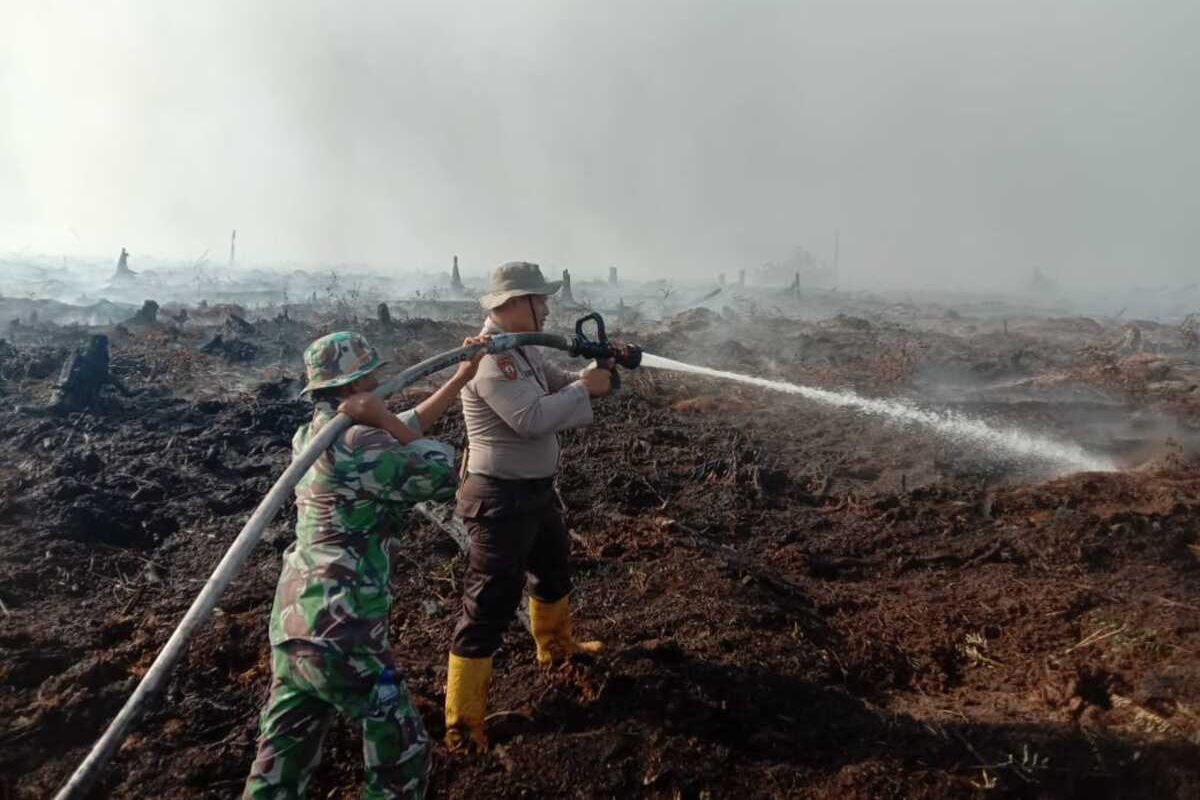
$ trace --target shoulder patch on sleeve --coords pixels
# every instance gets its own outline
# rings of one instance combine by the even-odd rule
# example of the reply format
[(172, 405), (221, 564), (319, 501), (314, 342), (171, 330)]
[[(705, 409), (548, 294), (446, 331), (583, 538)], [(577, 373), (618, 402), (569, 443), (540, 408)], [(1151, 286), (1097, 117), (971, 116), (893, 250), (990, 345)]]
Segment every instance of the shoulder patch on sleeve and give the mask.
[(507, 380), (516, 380), (519, 376), (517, 368), (511, 356), (501, 356), (496, 359), (496, 363), (499, 368)]

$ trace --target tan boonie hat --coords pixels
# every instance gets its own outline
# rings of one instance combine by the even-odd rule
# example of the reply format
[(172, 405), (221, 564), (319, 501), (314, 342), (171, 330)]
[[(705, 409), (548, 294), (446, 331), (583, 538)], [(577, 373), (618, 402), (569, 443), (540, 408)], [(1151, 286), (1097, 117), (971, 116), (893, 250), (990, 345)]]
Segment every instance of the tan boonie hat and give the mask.
[(512, 298), (528, 295), (554, 295), (562, 286), (562, 281), (547, 281), (543, 278), (539, 265), (527, 262), (510, 262), (500, 266), (494, 271), (488, 292), (481, 297), (479, 302), (484, 309), (492, 310)]

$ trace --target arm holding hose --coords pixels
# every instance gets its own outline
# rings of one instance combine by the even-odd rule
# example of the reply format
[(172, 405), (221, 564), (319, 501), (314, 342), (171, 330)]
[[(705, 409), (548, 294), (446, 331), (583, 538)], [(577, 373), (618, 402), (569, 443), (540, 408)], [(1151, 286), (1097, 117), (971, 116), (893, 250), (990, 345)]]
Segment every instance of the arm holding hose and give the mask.
[(546, 377), (549, 391), (554, 394), (582, 377), (582, 373), (578, 371), (567, 370), (563, 369), (551, 361), (545, 360), (543, 363), (544, 372)]
[[(441, 417), (462, 388), (476, 375), (480, 362), (487, 352), (482, 346), (469, 360), (459, 363), (455, 374), (435, 392), (416, 406), (416, 411), (422, 427), (427, 430), (435, 421)], [(463, 342), (463, 347), (486, 345), (490, 337), (486, 336), (467, 337)]]
[[(444, 413), (460, 391), (475, 375), (480, 361), (487, 353), (486, 347), (479, 347), (468, 360), (460, 362), (454, 375), (426, 399), (420, 402), (414, 409), (420, 429), (414, 431), (387, 408), (382, 395), (368, 391), (352, 395), (340, 404), (337, 411), (347, 414), (357, 423), (385, 430), (403, 444), (407, 444), (419, 437), (421, 431), (429, 429)], [(490, 337), (478, 336), (464, 339), (463, 348), (486, 344)]]
[(547, 380), (548, 388), (551, 393), (556, 393), (575, 382), (581, 381), (588, 390), (589, 396), (594, 398), (608, 395), (615, 386), (615, 381), (610, 380), (608, 375), (595, 373), (605, 373), (611, 371), (611, 365), (608, 361), (587, 367), (580, 371), (573, 371), (565, 370), (548, 360), (543, 360), (543, 367)]
[(591, 390), (588, 383), (602, 384), (603, 380), (600, 376), (579, 379), (548, 395), (530, 374), (528, 378), (521, 376), (515, 363), (505, 361), (498, 364), (485, 364), (481, 375), (473, 382), (471, 391), (521, 439), (538, 439), (566, 429), (587, 425), (592, 421)]

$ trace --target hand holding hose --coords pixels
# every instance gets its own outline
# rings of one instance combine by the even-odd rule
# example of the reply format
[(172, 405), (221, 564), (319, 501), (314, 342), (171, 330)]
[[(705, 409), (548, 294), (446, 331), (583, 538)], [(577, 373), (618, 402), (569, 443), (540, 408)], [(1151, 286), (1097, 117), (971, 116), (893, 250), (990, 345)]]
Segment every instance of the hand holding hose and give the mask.
[[(460, 362), (453, 379), (461, 384), (465, 384), (475, 377), (480, 362), (487, 353), (486, 349), (481, 348), (471, 359)], [(463, 342), (463, 347), (487, 344), (491, 338), (489, 334), (465, 338)]]
[(368, 392), (352, 394), (338, 406), (338, 412), (348, 415), (355, 423), (385, 430), (403, 444), (407, 444), (419, 438), (419, 434), (410, 428), (398, 417), (390, 411), (382, 397)]
[(602, 397), (608, 395), (612, 389), (612, 372), (607, 368), (600, 366), (591, 366), (584, 369), (581, 373), (580, 379), (588, 391), (591, 397)]
[(348, 396), (338, 405), (337, 412), (347, 414), (355, 423), (372, 427), (385, 428), (388, 416), (393, 416), (382, 398), (370, 392), (360, 392)]
[[(381, 396), (370, 392), (363, 392), (349, 396), (338, 406), (338, 411), (347, 415), (356, 423), (386, 430), (402, 443), (406, 444), (417, 438), (418, 434), (409, 428), (388, 409)], [(487, 352), (482, 347), (469, 358), (460, 362), (453, 377), (427, 398), (417, 405), (415, 410), (423, 430), (430, 427), (444, 412), (462, 387), (475, 376), (480, 361)], [(463, 342), (463, 347), (488, 344), (489, 336), (467, 337)]]

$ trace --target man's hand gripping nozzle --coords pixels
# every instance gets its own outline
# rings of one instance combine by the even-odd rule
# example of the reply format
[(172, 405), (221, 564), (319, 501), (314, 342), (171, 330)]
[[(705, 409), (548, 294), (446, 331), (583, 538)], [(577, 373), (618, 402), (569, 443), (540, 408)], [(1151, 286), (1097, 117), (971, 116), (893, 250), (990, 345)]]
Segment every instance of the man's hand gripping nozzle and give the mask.
[[(641, 364), (642, 350), (639, 346), (608, 339), (603, 318), (600, 314), (594, 312), (577, 320), (574, 335), (568, 339), (568, 353), (573, 356), (594, 359), (599, 367), (611, 370), (612, 391), (616, 391), (621, 386), (616, 367), (620, 366), (630, 369), (635, 369)], [(589, 338), (585, 331), (585, 325), (588, 321), (595, 323), (595, 339)]]

